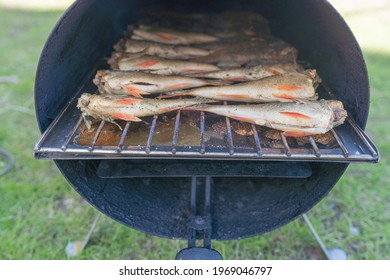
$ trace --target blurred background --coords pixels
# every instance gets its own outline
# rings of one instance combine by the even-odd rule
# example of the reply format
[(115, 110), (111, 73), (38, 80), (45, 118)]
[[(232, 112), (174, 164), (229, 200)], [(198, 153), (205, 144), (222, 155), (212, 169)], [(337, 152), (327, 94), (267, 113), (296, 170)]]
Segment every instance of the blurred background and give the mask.
[[(33, 147), (40, 136), (36, 121), (34, 107), (34, 85), (35, 73), (40, 53), (50, 32), (59, 18), (72, 1), (62, 0), (0, 0), (0, 147), (12, 155), (14, 162), (12, 169), (5, 175), (0, 177), (0, 259), (68, 259), (65, 248), (69, 242), (83, 239), (98, 212), (81, 198), (64, 179), (52, 161), (38, 161), (33, 158)], [(390, 259), (390, 126), (388, 112), (390, 100), (390, 0), (332, 0), (331, 2), (348, 23), (364, 52), (371, 83), (371, 107), (366, 131), (377, 146), (381, 154), (381, 161), (377, 164), (353, 164), (327, 197), (311, 210), (308, 215), (328, 248), (337, 247), (343, 249), (350, 259)], [(87, 247), (75, 258), (80, 259), (173, 259), (177, 251), (187, 246), (185, 241), (158, 238), (130, 229), (103, 215)], [(324, 259), (325, 257), (305, 223), (300, 218), (283, 227), (261, 236), (233, 241), (213, 242), (213, 246), (227, 259)], [(0, 172), (6, 168), (7, 160), (0, 156)]]

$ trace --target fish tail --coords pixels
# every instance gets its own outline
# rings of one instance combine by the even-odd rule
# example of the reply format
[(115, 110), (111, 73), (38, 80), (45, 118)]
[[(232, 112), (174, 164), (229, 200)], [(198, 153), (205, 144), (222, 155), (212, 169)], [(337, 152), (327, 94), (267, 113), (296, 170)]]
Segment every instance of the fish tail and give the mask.
[(98, 86), (101, 82), (102, 78), (106, 75), (107, 71), (108, 70), (98, 70), (96, 73), (96, 74), (93, 80), (93, 83)]
[(307, 76), (311, 78), (313, 82), (313, 86), (315, 87), (315, 90), (318, 86), (322, 81), (322, 80), (319, 76), (316, 70), (314, 69), (307, 69), (309, 70), (305, 70), (304, 72)]

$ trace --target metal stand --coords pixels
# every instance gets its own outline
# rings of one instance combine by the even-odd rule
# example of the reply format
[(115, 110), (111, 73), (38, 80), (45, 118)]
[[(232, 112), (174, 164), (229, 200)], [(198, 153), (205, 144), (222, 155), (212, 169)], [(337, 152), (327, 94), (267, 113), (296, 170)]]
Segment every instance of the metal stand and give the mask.
[(327, 258), (327, 259), (332, 260), (346, 260), (348, 259), (347, 255), (344, 251), (339, 248), (332, 248), (328, 249), (324, 244), (320, 238), (317, 232), (311, 223), (309, 219), (306, 214), (303, 214), (302, 216), (316, 240), (319, 245)]
[(67, 254), (68, 257), (75, 257), (80, 254), (87, 245), (93, 233), (102, 214), (100, 211), (95, 218), (86, 236), (85, 236), (83, 241), (77, 241), (69, 242), (66, 247), (65, 250)]
[[(222, 260), (222, 256), (219, 252), (211, 248), (211, 216), (210, 212), (211, 198), (211, 177), (205, 177), (205, 183), (203, 187), (198, 186), (197, 177), (192, 177), (191, 186), (191, 213), (188, 226), (190, 230), (188, 244), (188, 248), (186, 248), (177, 253), (176, 260)], [(203, 237), (203, 247), (196, 247), (196, 239), (198, 235)]]
[(12, 157), (9, 153), (2, 149), (0, 149), (0, 160), (4, 160), (1, 158), (4, 158), (6, 163), (7, 163), (5, 168), (2, 170), (0, 170), (0, 177), (4, 175), (10, 171), (14, 163), (14, 161)]
[[(175, 260), (222, 260), (221, 254), (217, 251), (211, 248), (211, 207), (211, 177), (204, 177), (204, 184), (197, 179), (200, 177), (192, 177), (191, 184), (190, 211), (190, 216), (188, 224), (189, 231), (188, 248), (183, 249), (177, 253)], [(303, 214), (302, 217), (312, 233), (327, 259), (332, 260), (344, 260), (348, 259), (347, 254), (342, 250), (338, 248), (332, 248), (328, 249), (324, 244), (306, 214)], [(96, 226), (102, 214), (99, 212), (93, 222), (88, 232), (83, 241), (76, 241), (68, 243), (66, 247), (66, 252), (69, 257), (74, 257), (80, 254), (87, 245)], [(202, 237), (203, 241), (203, 247), (196, 246), (197, 237)]]

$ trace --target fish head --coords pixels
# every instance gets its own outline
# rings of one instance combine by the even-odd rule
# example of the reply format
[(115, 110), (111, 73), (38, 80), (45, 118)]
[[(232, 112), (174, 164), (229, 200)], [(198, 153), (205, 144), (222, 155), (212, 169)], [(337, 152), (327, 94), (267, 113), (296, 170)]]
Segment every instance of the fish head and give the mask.
[(106, 70), (104, 70), (100, 69), (102, 70), (97, 70), (96, 75), (95, 77), (98, 78), (100, 78), (106, 75), (107, 72), (108, 74), (108, 71)]
[(322, 80), (319, 76), (316, 70), (314, 69), (309, 69), (304, 71), (304, 73), (310, 78), (315, 89), (317, 89), (318, 85), (322, 82)]
[(335, 126), (342, 124), (345, 120), (348, 115), (347, 111), (344, 109), (343, 104), (341, 101), (335, 100), (327, 100), (327, 103), (333, 112), (333, 117), (334, 117), (333, 121)]
[(82, 109), (88, 108), (89, 105), (91, 101), (91, 95), (87, 93), (83, 93), (85, 94), (82, 94), (78, 100), (77, 107), (78, 108), (82, 111), (84, 110)]

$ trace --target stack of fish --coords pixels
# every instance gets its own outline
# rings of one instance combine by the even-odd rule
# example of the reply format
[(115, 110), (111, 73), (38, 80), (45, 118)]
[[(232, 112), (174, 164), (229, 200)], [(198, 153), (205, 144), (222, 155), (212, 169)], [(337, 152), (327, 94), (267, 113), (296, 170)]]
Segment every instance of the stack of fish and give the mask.
[[(266, 19), (258, 14), (250, 12), (224, 12), (212, 15), (200, 14), (179, 14), (162, 11), (150, 11), (144, 14), (140, 23), (129, 26), (125, 36), (114, 47), (114, 51), (108, 62), (112, 69), (98, 71), (94, 80), (100, 94), (82, 94), (77, 105), (81, 111), (87, 126), (90, 127), (91, 118), (115, 123), (115, 120), (140, 121), (142, 117), (160, 114), (180, 109), (205, 111), (282, 131), (285, 136), (295, 137), (325, 133), (334, 127), (343, 123), (347, 115), (340, 100), (318, 100), (316, 89), (321, 80), (314, 69), (305, 70), (297, 62), (297, 49), (272, 35)], [(229, 101), (246, 103), (235, 105), (225, 105), (207, 104), (221, 101)], [(183, 96), (195, 96), (189, 98)]]

